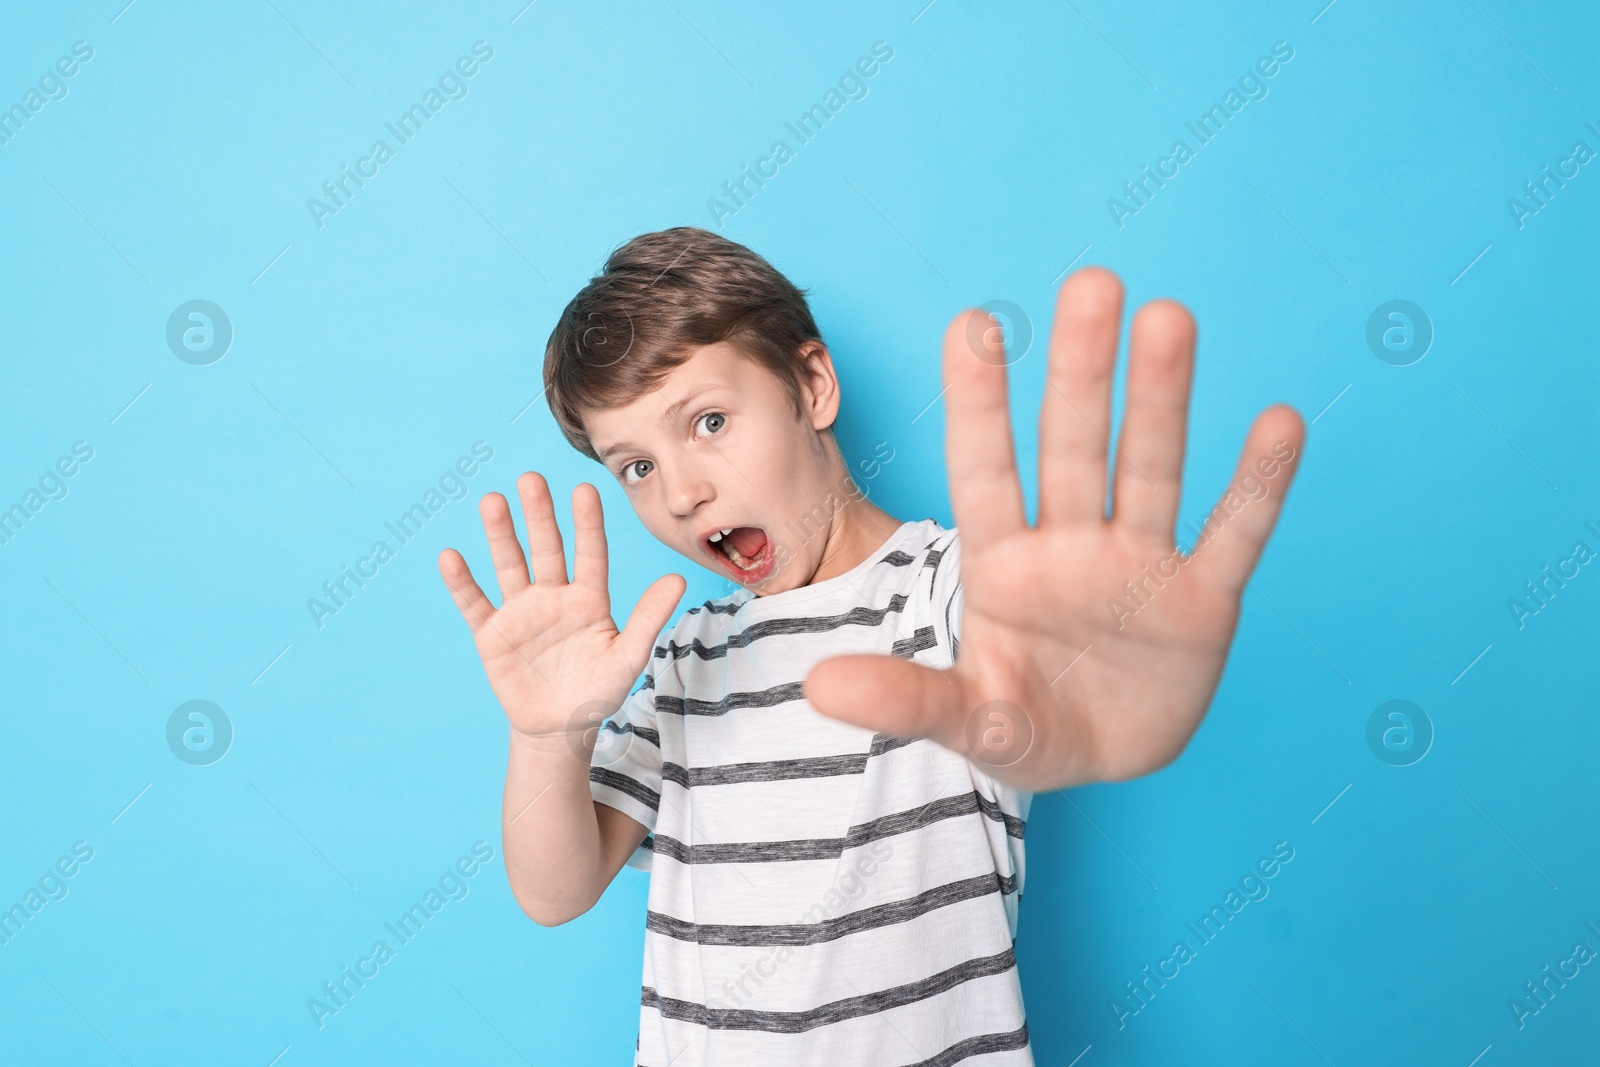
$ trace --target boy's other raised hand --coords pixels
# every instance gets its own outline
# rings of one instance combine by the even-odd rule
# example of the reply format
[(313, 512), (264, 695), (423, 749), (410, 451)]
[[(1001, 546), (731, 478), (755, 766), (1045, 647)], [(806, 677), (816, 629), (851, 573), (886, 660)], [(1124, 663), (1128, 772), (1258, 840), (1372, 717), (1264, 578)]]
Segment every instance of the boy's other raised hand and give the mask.
[(513, 728), (530, 739), (571, 742), (620, 705), (648, 661), (657, 635), (666, 625), (687, 584), (682, 575), (666, 574), (646, 590), (621, 632), (613, 622), (608, 587), (608, 557), (600, 493), (591, 483), (580, 483), (573, 492), (575, 551), (572, 579), (569, 583), (564, 545), (545, 478), (527, 471), (516, 482), (529, 539), (532, 577), (504, 495), (485, 494), (479, 508), (502, 599), (497, 610), (474, 579), (462, 555), (449, 547), (438, 556), (440, 573), (471, 630), (488, 679)]
[(955, 524), (960, 530), (964, 603), (958, 659), (943, 672), (891, 656), (840, 656), (820, 662), (805, 682), (806, 698), (823, 714), (892, 735), (928, 737), (970, 758), (997, 779), (1035, 791), (1147, 774), (1176, 758), (1197, 728), (1215, 693), (1239, 617), (1241, 594), (1270, 536), (1303, 448), (1305, 423), (1288, 405), (1275, 404), (1256, 416), (1232, 479), (1189, 556), (1176, 550), (1175, 539), (1195, 342), (1194, 320), (1182, 305), (1161, 299), (1142, 306), (1132, 323), (1125, 407), (1107, 513), (1110, 411), (1123, 293), (1114, 273), (1087, 267), (1070, 276), (1058, 292), (1039, 429), (1037, 522), (1029, 526), (1014, 459), (1002, 334), (993, 317), (972, 309), (957, 316), (944, 334), (948, 467)]

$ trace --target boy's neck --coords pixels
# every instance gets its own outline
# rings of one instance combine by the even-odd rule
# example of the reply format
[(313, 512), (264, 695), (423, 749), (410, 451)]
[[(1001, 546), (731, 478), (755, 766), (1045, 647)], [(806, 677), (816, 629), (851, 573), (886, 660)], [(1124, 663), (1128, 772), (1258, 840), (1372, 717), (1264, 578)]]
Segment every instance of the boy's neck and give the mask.
[(903, 521), (893, 517), (866, 498), (851, 500), (835, 514), (830, 524), (818, 569), (805, 584), (813, 585), (847, 572), (862, 562), (881, 546), (903, 525)]

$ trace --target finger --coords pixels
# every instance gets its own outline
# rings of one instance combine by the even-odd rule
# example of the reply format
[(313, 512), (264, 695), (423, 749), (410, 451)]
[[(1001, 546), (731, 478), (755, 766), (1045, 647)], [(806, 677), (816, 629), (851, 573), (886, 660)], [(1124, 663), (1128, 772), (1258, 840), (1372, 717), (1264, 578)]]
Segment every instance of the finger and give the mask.
[(474, 579), (466, 562), (460, 553), (451, 547), (442, 551), (437, 559), (441, 575), (451, 594), (453, 600), (473, 633), (488, 622), (494, 611), (493, 606)]
[(1039, 427), (1039, 526), (1105, 520), (1111, 395), (1123, 296), (1122, 284), (1111, 271), (1089, 266), (1071, 275), (1059, 289), (1049, 348), (1049, 361)]
[(514, 528), (506, 498), (500, 493), (490, 492), (480, 500), (480, 511), (493, 565), (503, 601), (530, 585), (526, 561)]
[(672, 613), (687, 587), (687, 582), (681, 575), (668, 574), (654, 582), (640, 598), (619, 636), (629, 663), (646, 664), (651, 655), (655, 641), (670, 619)]
[(1171, 547), (1179, 504), (1195, 340), (1194, 319), (1181, 304), (1163, 299), (1146, 304), (1134, 317), (1130, 339), (1130, 357), (1124, 414), (1115, 464), (1113, 521)]
[(963, 747), (964, 699), (955, 674), (886, 655), (848, 655), (828, 658), (815, 665), (802, 686), (806, 699), (820, 713), (847, 723), (899, 737), (928, 737), (959, 751)]
[(535, 582), (540, 584), (563, 585), (569, 583), (563, 540), (555, 515), (549, 487), (544, 477), (536, 472), (529, 471), (518, 477), (517, 486), (523, 509)]
[(574, 521), (574, 582), (591, 586), (601, 591), (608, 591), (608, 552), (604, 526), (602, 502), (598, 489), (590, 483), (581, 483), (574, 489), (572, 501)]
[(1276, 404), (1261, 413), (1250, 430), (1232, 481), (1215, 508), (1202, 524), (1190, 565), (1203, 580), (1237, 596), (1255, 567), (1274, 526), (1303, 451), (1305, 426), (1299, 414), (1286, 404)]
[(960, 526), (965, 551), (973, 552), (1027, 525), (1024, 504), (1014, 459), (1002, 332), (997, 322), (983, 311), (969, 310), (953, 318), (944, 336), (943, 377), (945, 382), (947, 467), (955, 526)]

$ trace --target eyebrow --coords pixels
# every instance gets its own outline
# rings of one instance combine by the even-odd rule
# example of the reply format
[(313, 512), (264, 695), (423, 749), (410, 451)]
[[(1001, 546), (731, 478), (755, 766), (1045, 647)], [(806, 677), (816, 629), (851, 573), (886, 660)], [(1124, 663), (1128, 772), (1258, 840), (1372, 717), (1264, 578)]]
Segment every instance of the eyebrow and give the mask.
[[(673, 421), (683, 409), (696, 399), (706, 393), (721, 387), (721, 383), (714, 382), (703, 385), (691, 391), (667, 407), (658, 421), (658, 425), (664, 426)], [(598, 454), (601, 461), (605, 462), (613, 453), (637, 447), (630, 442), (625, 441), (612, 444)]]

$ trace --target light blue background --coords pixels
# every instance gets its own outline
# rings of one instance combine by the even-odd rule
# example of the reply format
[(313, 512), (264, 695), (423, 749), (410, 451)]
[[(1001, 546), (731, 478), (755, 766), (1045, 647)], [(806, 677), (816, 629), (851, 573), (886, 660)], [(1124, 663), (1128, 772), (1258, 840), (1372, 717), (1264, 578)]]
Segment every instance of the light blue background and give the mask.
[[(887, 440), (896, 456), (869, 488), (890, 514), (948, 522), (937, 352), (950, 317), (991, 299), (1016, 302), (1042, 339), (1067, 265), (1099, 262), (1124, 277), (1130, 310), (1156, 295), (1184, 300), (1200, 322), (1184, 518), (1209, 511), (1256, 411), (1283, 399), (1312, 421), (1303, 468), (1251, 590), (1216, 703), (1184, 756), (1156, 776), (1036, 799), (1018, 952), (1039, 1063), (1524, 1064), (1589, 1061), (1600, 1039), (1600, 967), (1589, 965), (1519, 1031), (1506, 1002), (1600, 924), (1595, 645), (1600, 572), (1589, 566), (1519, 631), (1506, 602), (1600, 524), (1594, 323), (1600, 163), (1591, 163), (1519, 230), (1505, 202), (1600, 124), (1596, 14), (1581, 3), (1278, 4), (812, 4), (766, 9), (708, 2), (389, 4), (333, 11), (302, 0), (108, 3), (12, 6), (0, 35), (0, 105), (10, 106), (78, 39), (95, 55), (0, 152), (1, 507), (12, 505), (79, 439), (95, 455), (0, 553), (4, 752), (0, 903), (14, 902), (79, 839), (95, 856), (0, 954), (0, 1061), (68, 1064), (627, 1063), (636, 1032), (646, 876), (629, 870), (581, 920), (547, 931), (516, 909), (498, 855), (506, 725), (433, 563), (446, 544), (487, 566), (473, 499), (531, 467), (549, 476), (567, 530), (572, 484), (598, 483), (608, 510), (616, 614), (667, 569), (691, 578), (685, 606), (728, 589), (648, 537), (604, 472), (565, 445), (539, 395), (542, 346), (560, 308), (623, 239), (674, 224), (716, 225), (706, 201), (759, 157), (879, 39), (895, 57), (719, 231), (756, 248), (808, 291), (845, 383), (840, 442), (851, 459)], [(495, 58), (321, 230), (304, 204), (479, 39)], [(1120, 1030), (1109, 1002), (1279, 840), (1297, 851), (1257, 901)], [(479, 839), (496, 858), (321, 1031), (305, 1006)], [(315, 627), (305, 604), (480, 439), (495, 457), (338, 615)], [(1105, 204), (1279, 40), (1295, 58), (1122, 229)], [(1424, 360), (1395, 368), (1366, 348), (1368, 313), (1396, 297), (1424, 307), (1437, 334)], [(193, 768), (167, 750), (166, 718), (191, 698), (225, 707), (237, 734), (221, 762)], [(1364, 739), (1371, 710), (1401, 697), (1426, 709), (1437, 738), (1417, 765), (1386, 766)], [(166, 347), (167, 316), (191, 298), (225, 307), (236, 335), (220, 363), (191, 367)], [(1043, 340), (1011, 370), (1016, 439), (1031, 502)]]

